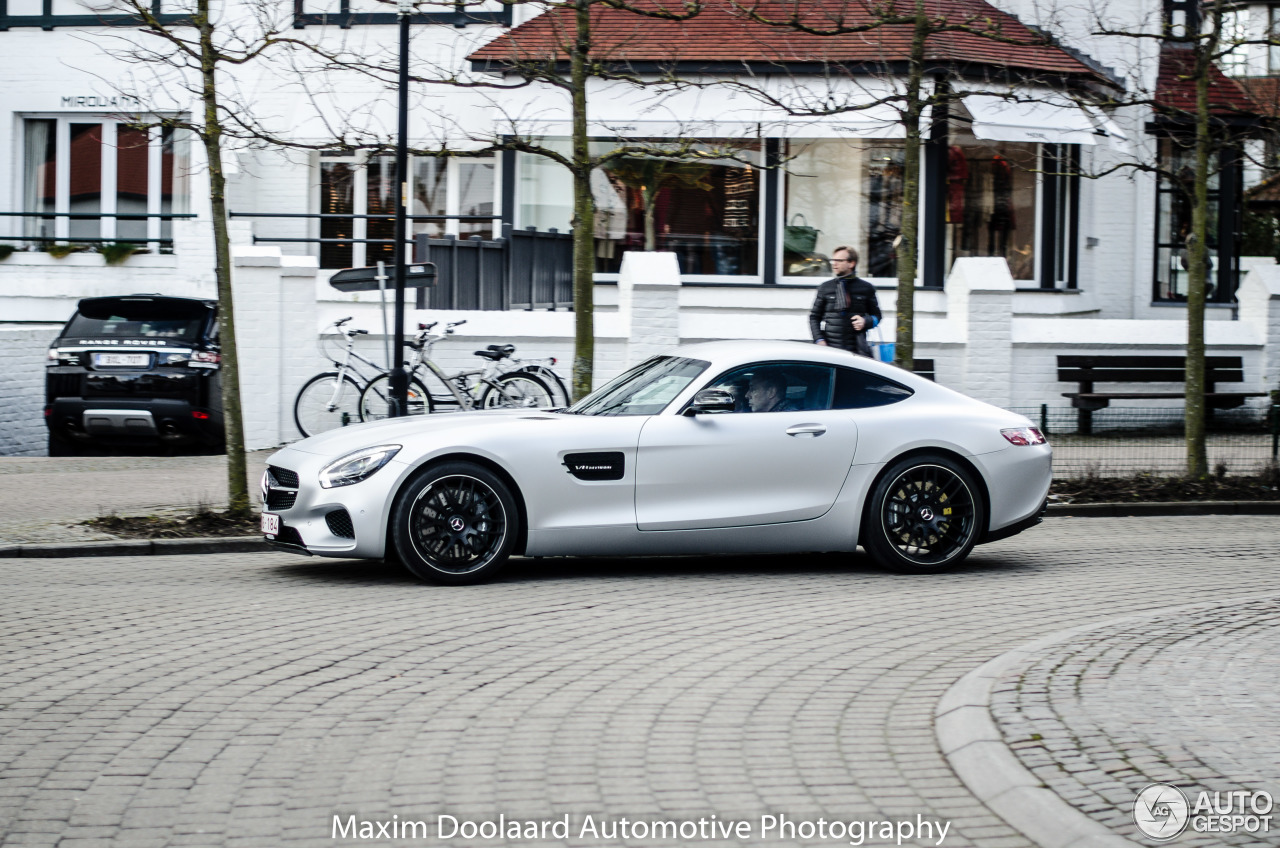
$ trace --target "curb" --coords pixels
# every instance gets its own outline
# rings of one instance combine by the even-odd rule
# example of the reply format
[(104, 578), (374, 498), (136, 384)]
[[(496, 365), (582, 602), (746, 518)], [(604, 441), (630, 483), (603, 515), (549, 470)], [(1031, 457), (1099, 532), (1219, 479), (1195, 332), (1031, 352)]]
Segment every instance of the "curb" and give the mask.
[(169, 539), (101, 541), (0, 546), (0, 558), (54, 558), (100, 556), (126, 556), (262, 552), (274, 550), (259, 536), (242, 536), (238, 537), (200, 537)]
[(1052, 792), (1016, 758), (1005, 742), (989, 710), (994, 686), (1009, 673), (1042, 655), (1048, 648), (1086, 633), (1134, 622), (1198, 610), (1215, 608), (1258, 599), (1250, 596), (1176, 606), (1061, 630), (1005, 652), (964, 675), (945, 692), (934, 710), (935, 734), (940, 749), (963, 784), (982, 804), (1040, 848), (1141, 848), (1142, 844), (1112, 831)]
[(1271, 515), (1280, 514), (1280, 500), (1274, 501), (1211, 501), (1108, 503), (1062, 504), (1050, 504), (1047, 509), (1046, 516), (1079, 517), (1177, 516), (1192, 515)]
[[(38, 544), (0, 545), (0, 558), (45, 558), (236, 553), (274, 551), (258, 536), (234, 537), (195, 537), (191, 538)], [(1191, 502), (1094, 503), (1090, 504), (1049, 504), (1045, 517), (1104, 517), (1224, 515), (1280, 515), (1280, 501), (1198, 501)]]

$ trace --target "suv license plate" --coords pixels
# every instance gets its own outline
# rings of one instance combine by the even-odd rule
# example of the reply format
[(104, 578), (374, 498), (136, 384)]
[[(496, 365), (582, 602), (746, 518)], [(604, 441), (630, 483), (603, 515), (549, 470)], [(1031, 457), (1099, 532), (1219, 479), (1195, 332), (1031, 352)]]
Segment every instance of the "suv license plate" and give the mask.
[(261, 513), (261, 531), (266, 535), (275, 536), (279, 534), (279, 515), (267, 513)]
[(150, 362), (150, 354), (143, 353), (139, 354), (95, 353), (93, 357), (93, 363), (95, 367), (147, 367)]

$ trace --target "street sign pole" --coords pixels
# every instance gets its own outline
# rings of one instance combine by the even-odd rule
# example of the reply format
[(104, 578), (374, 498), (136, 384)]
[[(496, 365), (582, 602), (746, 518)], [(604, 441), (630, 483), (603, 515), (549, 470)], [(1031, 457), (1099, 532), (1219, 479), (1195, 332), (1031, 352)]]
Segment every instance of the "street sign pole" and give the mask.
[(394, 244), (395, 321), (393, 350), (394, 356), (389, 378), (392, 400), (391, 416), (403, 415), (407, 407), (408, 376), (404, 368), (404, 338), (406, 271), (407, 207), (409, 195), (408, 153), (408, 91), (409, 27), (412, 4), (411, 0), (400, 0), (398, 7), (399, 40), (398, 129), (396, 157), (397, 201), (395, 209)]

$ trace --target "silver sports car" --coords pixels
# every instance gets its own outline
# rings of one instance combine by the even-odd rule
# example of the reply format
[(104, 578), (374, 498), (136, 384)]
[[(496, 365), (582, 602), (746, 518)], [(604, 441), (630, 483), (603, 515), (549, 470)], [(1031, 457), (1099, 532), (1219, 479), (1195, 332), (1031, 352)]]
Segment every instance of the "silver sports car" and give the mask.
[(956, 393), (899, 368), (825, 347), (789, 342), (733, 341), (692, 345), (646, 360), (567, 409), (491, 411), (394, 419), (352, 426), (306, 439), (274, 453), (263, 479), (263, 532), (271, 543), (296, 552), (334, 557), (380, 558), (395, 555), (417, 576), (437, 583), (464, 584), (490, 578), (513, 556), (855, 551), (860, 544), (884, 567), (929, 572), (961, 563), (975, 545), (1009, 536), (1040, 522), (1051, 478), (1051, 448), (1028, 419)]

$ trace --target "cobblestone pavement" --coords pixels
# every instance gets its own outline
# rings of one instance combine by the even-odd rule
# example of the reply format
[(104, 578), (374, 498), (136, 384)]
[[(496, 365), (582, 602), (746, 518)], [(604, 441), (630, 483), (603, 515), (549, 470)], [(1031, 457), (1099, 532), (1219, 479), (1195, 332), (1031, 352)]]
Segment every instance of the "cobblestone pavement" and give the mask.
[[(106, 456), (102, 457), (0, 457), (0, 491), (4, 491), (0, 513), (0, 544), (88, 541), (114, 537), (79, 526), (79, 522), (113, 512), (120, 515), (145, 514), (172, 509), (187, 511), (202, 505), (226, 508), (226, 456)], [(258, 481), (265, 467), (265, 460), (274, 450), (249, 453), (247, 460), (250, 495), (258, 502)]]
[[(938, 751), (933, 715), (940, 697), (963, 674), (1018, 645), (1069, 628), (1203, 600), (1280, 593), (1274, 526), (1253, 516), (1137, 519), (1053, 519), (1024, 535), (979, 549), (963, 569), (946, 575), (902, 576), (875, 571), (864, 556), (523, 560), (498, 583), (457, 589), (422, 586), (387, 565), (298, 558), (283, 554), (0, 561), (0, 843), (17, 846), (318, 845), (355, 843), (331, 839), (334, 814), (378, 821), (509, 818), (572, 819), (571, 839), (526, 840), (533, 845), (849, 844), (839, 839), (761, 833), (761, 815), (785, 816), (793, 822), (885, 820), (948, 822), (945, 845), (1002, 848), (1030, 844), (976, 800)], [(720, 841), (578, 838), (581, 822), (675, 820), (712, 816), (751, 821), (749, 836)], [(1155, 721), (1168, 712), (1190, 727), (1216, 728), (1223, 672), (1115, 704)], [(1228, 695), (1237, 716), (1258, 702), (1274, 722), (1276, 677), (1271, 673)], [(1245, 655), (1265, 660), (1263, 634), (1255, 631)], [(1275, 763), (1273, 753), (1259, 749), (1250, 767)], [(456, 840), (448, 844), (489, 845), (518, 840)], [(1219, 756), (1212, 767), (1230, 772), (1233, 761)], [(938, 844), (911, 834), (903, 844)], [(1118, 749), (1143, 740), (1116, 736)]]
[[(1280, 663), (1275, 648), (1280, 642), (1280, 595), (1206, 606), (1135, 619), (1074, 636), (1045, 652), (1032, 663), (1005, 675), (996, 685), (990, 708), (1004, 739), (1026, 767), (1057, 794), (1113, 831), (1141, 841), (1142, 836), (1131, 818), (1133, 799), (1144, 787), (1160, 781), (1179, 785), (1195, 806), (1200, 791), (1217, 792), (1218, 813), (1251, 813), (1227, 801), (1227, 793), (1243, 790), (1280, 795)], [(1197, 833), (1190, 829), (1177, 840), (1177, 846), (1276, 845), (1280, 840), (1279, 816), (1267, 832), (1258, 824), (1229, 833)]]

